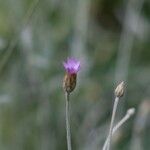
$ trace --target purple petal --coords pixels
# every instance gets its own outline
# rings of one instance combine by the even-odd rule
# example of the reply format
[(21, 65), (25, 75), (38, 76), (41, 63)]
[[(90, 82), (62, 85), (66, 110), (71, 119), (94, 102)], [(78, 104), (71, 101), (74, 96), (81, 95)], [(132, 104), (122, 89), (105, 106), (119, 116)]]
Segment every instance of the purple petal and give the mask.
[(80, 69), (80, 61), (79, 61), (74, 58), (68, 58), (66, 62), (63, 62), (63, 65), (66, 71), (71, 74), (75, 73), (76, 74)]

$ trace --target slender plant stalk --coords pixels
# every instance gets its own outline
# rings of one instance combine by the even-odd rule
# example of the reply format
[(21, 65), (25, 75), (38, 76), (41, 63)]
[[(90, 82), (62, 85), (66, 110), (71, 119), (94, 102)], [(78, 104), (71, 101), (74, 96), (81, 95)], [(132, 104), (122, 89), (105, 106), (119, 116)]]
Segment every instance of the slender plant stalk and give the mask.
[(119, 97), (116, 97), (115, 100), (113, 108), (112, 116), (111, 121), (109, 132), (108, 137), (108, 145), (107, 150), (110, 150), (111, 141), (113, 128), (114, 121), (116, 113), (117, 107), (119, 101)]
[(67, 146), (68, 150), (72, 150), (71, 143), (71, 137), (70, 124), (70, 109), (69, 111), (70, 107), (70, 101), (69, 97), (70, 99), (69, 95), (70, 96), (69, 92), (66, 92), (66, 127), (67, 141)]
[[(126, 122), (134, 113), (135, 112), (131, 113), (127, 113), (129, 112), (127, 111), (126, 115), (121, 119), (113, 129), (112, 131), (112, 135)], [(108, 139), (109, 141), (108, 136), (104, 144), (103, 149), (103, 150), (107, 150), (106, 149), (108, 145)]]

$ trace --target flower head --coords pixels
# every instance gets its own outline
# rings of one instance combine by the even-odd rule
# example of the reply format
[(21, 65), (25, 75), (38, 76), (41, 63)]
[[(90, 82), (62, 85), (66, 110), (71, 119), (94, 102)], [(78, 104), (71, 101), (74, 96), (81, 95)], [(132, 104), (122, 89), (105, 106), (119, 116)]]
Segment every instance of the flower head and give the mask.
[(120, 98), (121, 97), (125, 94), (124, 93), (125, 85), (123, 81), (116, 87), (115, 92), (115, 96)]
[(79, 61), (74, 58), (68, 58), (67, 61), (63, 62), (63, 65), (65, 69), (68, 74), (77, 74), (77, 73), (80, 69), (80, 61)]
[(72, 58), (68, 58), (66, 62), (63, 62), (63, 65), (66, 71), (66, 75), (64, 76), (63, 85), (64, 90), (68, 93), (72, 92), (75, 88), (76, 86), (77, 73), (80, 69), (80, 61), (75, 60), (77, 59)]

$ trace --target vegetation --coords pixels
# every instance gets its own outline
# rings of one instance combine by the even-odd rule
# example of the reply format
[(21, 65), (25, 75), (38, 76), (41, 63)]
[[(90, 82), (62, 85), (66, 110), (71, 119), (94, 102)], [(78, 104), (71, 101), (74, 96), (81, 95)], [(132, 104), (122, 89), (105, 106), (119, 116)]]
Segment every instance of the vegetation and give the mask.
[(77, 86), (73, 93), (71, 93), (71, 114), (72, 149), (85, 150), (101, 150), (108, 133), (114, 97), (114, 89), (120, 81), (125, 81), (127, 88), (123, 100), (119, 102), (115, 121), (115, 125), (125, 114), (127, 109), (133, 107), (136, 109), (135, 115), (116, 132), (113, 136), (112, 145), (112, 149), (117, 150), (147, 150), (150, 146), (149, 140), (150, 136), (149, 132), (150, 96), (150, 43), (150, 4), (149, 0), (132, 0), (128, 1), (118, 0), (44, 0), (0, 0), (0, 101), (0, 150), (67, 150), (65, 123), (65, 96), (62, 86), (63, 78), (65, 73), (62, 62), (68, 57), (72, 56), (81, 61), (81, 69), (78, 75)]

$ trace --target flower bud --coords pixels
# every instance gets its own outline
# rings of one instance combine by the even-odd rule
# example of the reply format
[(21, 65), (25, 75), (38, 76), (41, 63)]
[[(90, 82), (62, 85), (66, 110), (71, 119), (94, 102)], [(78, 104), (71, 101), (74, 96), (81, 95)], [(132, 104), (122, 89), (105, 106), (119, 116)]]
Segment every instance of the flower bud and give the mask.
[(118, 97), (122, 97), (124, 94), (124, 82), (121, 82), (117, 87), (115, 90), (115, 96)]
[(127, 114), (129, 115), (133, 115), (135, 112), (135, 108), (131, 108), (127, 110)]
[(76, 85), (76, 81), (77, 75), (75, 74), (66, 74), (63, 81), (63, 87), (65, 91), (65, 92), (69, 93), (73, 91), (75, 89)]
[(63, 65), (66, 71), (66, 74), (63, 81), (63, 87), (65, 91), (65, 92), (69, 93), (73, 91), (75, 89), (76, 83), (77, 74), (80, 69), (80, 61), (77, 60), (73, 58), (68, 58), (67, 61), (63, 62)]

